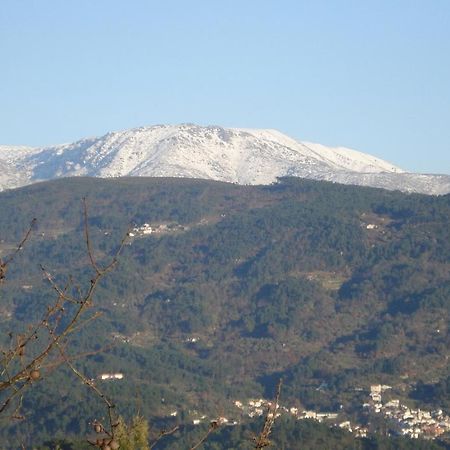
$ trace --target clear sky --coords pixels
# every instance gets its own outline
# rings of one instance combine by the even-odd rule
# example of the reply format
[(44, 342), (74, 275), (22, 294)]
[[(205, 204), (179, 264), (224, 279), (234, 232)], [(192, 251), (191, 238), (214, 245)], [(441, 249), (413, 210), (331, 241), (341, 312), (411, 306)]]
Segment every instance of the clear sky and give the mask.
[(380, 157), (411, 171), (450, 174), (450, 0), (442, 0), (55, 0), (0, 0), (0, 144), (47, 145), (73, 141), (80, 138), (132, 127), (162, 123), (173, 124), (187, 122), (235, 127), (275, 128), (297, 139), (354, 148)]

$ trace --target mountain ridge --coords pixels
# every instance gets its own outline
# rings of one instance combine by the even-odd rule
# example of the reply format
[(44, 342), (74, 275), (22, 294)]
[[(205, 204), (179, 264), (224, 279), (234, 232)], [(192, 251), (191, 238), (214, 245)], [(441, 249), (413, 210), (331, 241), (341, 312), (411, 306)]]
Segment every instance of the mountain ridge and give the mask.
[(14, 188), (35, 182), (71, 176), (117, 177), (126, 176), (178, 177), (208, 179), (243, 184), (270, 184), (280, 177), (289, 176), (384, 188), (394, 190), (432, 194), (444, 194), (450, 192), (450, 175), (409, 174), (392, 164), (374, 156), (343, 147), (330, 148), (320, 144), (298, 141), (276, 130), (266, 129), (228, 128), (212, 125), (207, 127), (190, 124), (176, 125), (157, 125), (107, 133), (100, 137), (84, 138), (73, 143), (44, 147), (0, 146), (0, 166), (3, 170), (0, 176), (0, 189)]

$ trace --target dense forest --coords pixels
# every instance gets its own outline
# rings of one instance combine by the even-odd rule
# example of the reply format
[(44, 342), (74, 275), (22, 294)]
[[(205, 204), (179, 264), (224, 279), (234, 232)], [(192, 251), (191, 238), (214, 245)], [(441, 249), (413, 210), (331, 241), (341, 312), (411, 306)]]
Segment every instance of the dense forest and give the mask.
[[(0, 193), (0, 258), (13, 252), (34, 217), (37, 221), (32, 234), (11, 265), (0, 289), (0, 340), (5, 347), (11, 335), (40, 320), (53, 296), (52, 288), (42, 276), (41, 264), (62, 284), (69, 275), (82, 283), (92, 277), (84, 242), (81, 198), (87, 197), (93, 251), (100, 262), (108, 260), (126, 233), (131, 232), (116, 268), (102, 280), (95, 298), (95, 309), (102, 313), (91, 325), (82, 328), (70, 341), (71, 352), (88, 354), (76, 361), (77, 368), (94, 380), (102, 373), (123, 373), (123, 380), (98, 382), (125, 418), (139, 412), (160, 428), (174, 422), (186, 425), (187, 432), (199, 433), (191, 421), (201, 416), (237, 418), (238, 426), (223, 428), (211, 436), (205, 449), (247, 448), (236, 444), (259, 425), (242, 417), (233, 402), (272, 396), (279, 379), (284, 379), (281, 403), (289, 407), (338, 412), (343, 419), (358, 420), (371, 384), (383, 383), (392, 387), (388, 394), (413, 407), (450, 409), (448, 360), (450, 297), (450, 195), (438, 197), (288, 178), (269, 186), (244, 186), (200, 180), (128, 178), (106, 180), (78, 178), (43, 183)], [(104, 405), (65, 367), (43, 373), (42, 380), (28, 391), (21, 406), (22, 420), (12, 420), (8, 414), (1, 416), (0, 439), (10, 449), (21, 439), (35, 446), (51, 439), (80, 440), (89, 433), (89, 421), (105, 416)], [(377, 434), (356, 441), (351, 434), (323, 425), (284, 418), (273, 436), (278, 448), (292, 448), (292, 438), (306, 449), (446, 448), (439, 442), (420, 443), (402, 439), (397, 442)], [(186, 448), (182, 432), (167, 441), (170, 449)], [(152, 233), (141, 231), (145, 223)]]

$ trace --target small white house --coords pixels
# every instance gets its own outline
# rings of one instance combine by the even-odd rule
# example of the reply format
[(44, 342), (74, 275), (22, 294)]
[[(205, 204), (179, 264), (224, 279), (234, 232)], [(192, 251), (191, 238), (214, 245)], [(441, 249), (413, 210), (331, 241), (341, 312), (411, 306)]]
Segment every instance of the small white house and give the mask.
[(100, 377), (101, 380), (120, 380), (124, 378), (124, 375), (121, 373), (104, 373), (106, 374), (101, 374)]

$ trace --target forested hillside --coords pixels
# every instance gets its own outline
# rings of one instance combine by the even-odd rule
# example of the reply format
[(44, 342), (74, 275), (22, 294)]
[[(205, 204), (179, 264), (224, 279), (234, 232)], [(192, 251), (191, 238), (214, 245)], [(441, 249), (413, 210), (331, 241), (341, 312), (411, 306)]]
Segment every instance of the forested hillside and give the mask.
[[(103, 315), (75, 335), (70, 346), (72, 354), (94, 352), (75, 361), (78, 368), (95, 380), (102, 373), (123, 373), (123, 380), (99, 382), (124, 417), (139, 412), (156, 424), (189, 423), (205, 414), (208, 418), (223, 416), (243, 421), (234, 401), (271, 397), (279, 378), (284, 378), (281, 404), (291, 407), (337, 412), (352, 421), (359, 417), (371, 384), (383, 383), (392, 387), (389, 394), (414, 407), (442, 408), (450, 414), (448, 380), (450, 292), (450, 196), (435, 197), (287, 178), (269, 186), (244, 186), (199, 180), (134, 178), (103, 179), (77, 178), (43, 183), (0, 193), (0, 257), (14, 250), (33, 218), (38, 220), (31, 238), (11, 264), (0, 292), (0, 339), (7, 346), (9, 331), (16, 333), (42, 316), (53, 294), (38, 265), (43, 265), (62, 283), (70, 273), (75, 280), (89, 280), (91, 269), (84, 244), (81, 198), (87, 197), (91, 235), (95, 256), (107, 261), (128, 229), (131, 233), (116, 269), (103, 279), (94, 304)], [(66, 369), (50, 370), (27, 392), (21, 411), (26, 419), (15, 421), (3, 414), (0, 439), (12, 447), (18, 436), (36, 444), (51, 438), (81, 438), (88, 433), (89, 421), (106, 415), (102, 404)]]

